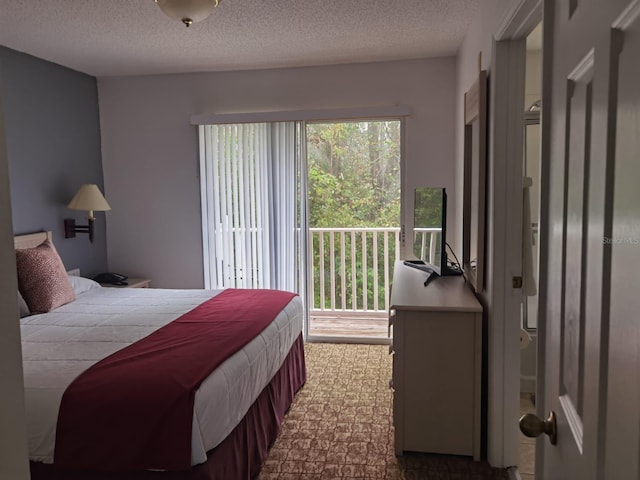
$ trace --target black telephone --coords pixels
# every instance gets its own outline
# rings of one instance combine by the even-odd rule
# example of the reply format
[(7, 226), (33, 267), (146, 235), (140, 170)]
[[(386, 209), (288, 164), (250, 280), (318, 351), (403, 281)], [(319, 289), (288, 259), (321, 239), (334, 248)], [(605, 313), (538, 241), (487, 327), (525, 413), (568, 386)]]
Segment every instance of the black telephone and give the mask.
[(124, 275), (116, 273), (110, 272), (107, 272), (96, 275), (93, 280), (99, 283), (104, 284), (117, 285), (124, 286), (129, 285), (127, 281), (128, 277)]

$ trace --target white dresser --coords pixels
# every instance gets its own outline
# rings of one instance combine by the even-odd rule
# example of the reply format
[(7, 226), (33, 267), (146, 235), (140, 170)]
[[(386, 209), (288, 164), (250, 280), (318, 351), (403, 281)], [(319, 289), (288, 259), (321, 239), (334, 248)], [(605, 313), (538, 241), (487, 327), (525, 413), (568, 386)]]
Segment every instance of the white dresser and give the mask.
[(403, 451), (425, 452), (473, 456), (475, 460), (480, 460), (481, 353), (482, 307), (461, 276), (436, 277), (425, 288), (424, 283), (427, 273), (404, 265), (400, 260), (395, 265), (390, 304), (390, 324), (393, 329), (393, 370), (395, 446), (395, 455), (402, 455)]

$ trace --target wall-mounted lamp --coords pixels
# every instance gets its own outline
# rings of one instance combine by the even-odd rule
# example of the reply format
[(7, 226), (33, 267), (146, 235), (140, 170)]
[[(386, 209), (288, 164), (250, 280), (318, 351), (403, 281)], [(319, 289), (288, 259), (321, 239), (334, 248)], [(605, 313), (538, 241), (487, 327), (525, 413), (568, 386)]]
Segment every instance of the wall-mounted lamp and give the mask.
[(112, 209), (105, 199), (97, 185), (93, 184), (86, 184), (81, 186), (76, 194), (68, 205), (69, 209), (88, 211), (88, 225), (76, 225), (75, 219), (64, 219), (65, 231), (65, 238), (74, 238), (77, 233), (88, 233), (90, 241), (93, 242), (94, 238), (94, 222), (95, 218), (93, 214), (94, 211), (107, 211)]

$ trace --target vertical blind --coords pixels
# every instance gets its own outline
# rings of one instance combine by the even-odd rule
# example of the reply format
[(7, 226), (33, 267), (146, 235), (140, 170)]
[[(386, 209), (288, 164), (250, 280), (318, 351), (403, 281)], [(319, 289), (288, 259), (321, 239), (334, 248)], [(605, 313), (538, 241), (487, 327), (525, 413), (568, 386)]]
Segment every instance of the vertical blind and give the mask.
[(296, 205), (297, 189), (295, 123), (291, 122), (269, 123), (203, 125), (199, 127), (202, 218), (205, 288), (274, 288), (297, 291)]

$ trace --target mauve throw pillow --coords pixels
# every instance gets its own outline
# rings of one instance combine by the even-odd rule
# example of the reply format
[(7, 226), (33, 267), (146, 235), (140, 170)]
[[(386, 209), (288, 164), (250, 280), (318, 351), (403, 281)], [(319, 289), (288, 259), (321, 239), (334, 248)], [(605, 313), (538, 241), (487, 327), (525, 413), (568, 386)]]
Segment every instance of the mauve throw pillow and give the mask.
[(25, 300), (31, 313), (45, 313), (58, 307), (75, 300), (75, 294), (62, 261), (53, 245), (48, 239), (36, 247), (16, 250), (16, 257), (19, 289)]

